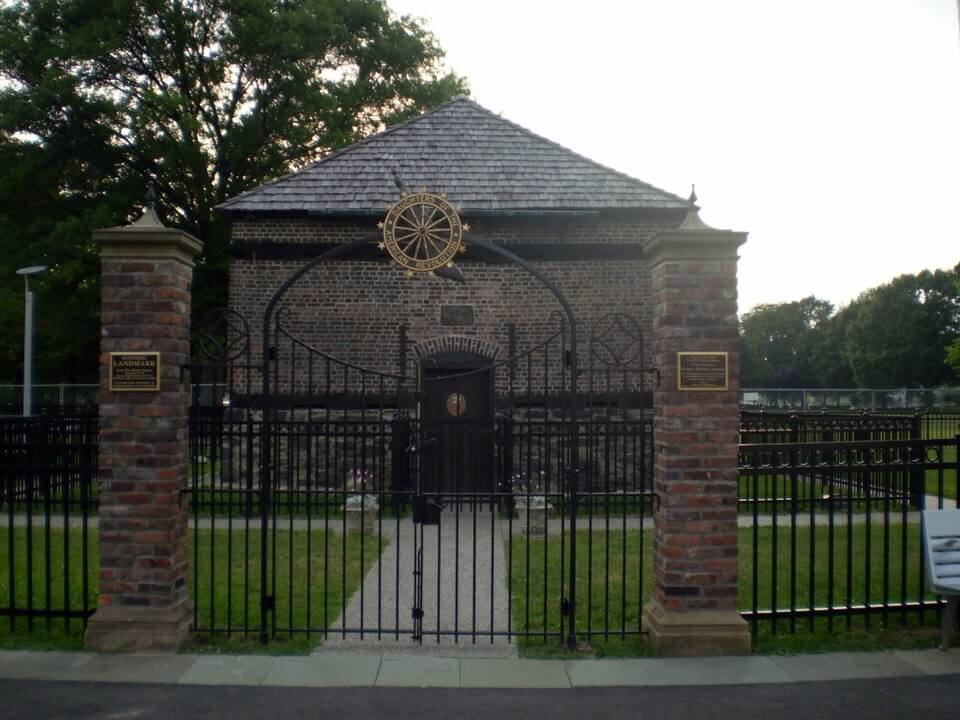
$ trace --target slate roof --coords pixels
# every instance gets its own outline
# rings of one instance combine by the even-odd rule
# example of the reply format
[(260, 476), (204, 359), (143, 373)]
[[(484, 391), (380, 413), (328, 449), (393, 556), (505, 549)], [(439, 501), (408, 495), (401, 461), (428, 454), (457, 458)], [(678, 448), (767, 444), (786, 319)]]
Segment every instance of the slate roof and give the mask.
[(688, 201), (580, 156), (501, 117), (461, 95), (435, 109), (322, 158), (300, 170), (225, 201), (217, 208), (228, 213), (308, 213), (355, 215), (382, 214), (385, 207), (400, 198), (395, 175), (409, 192), (425, 187), (431, 192), (446, 193), (462, 212), (481, 211), (491, 213), (522, 210), (584, 210), (691, 207)]

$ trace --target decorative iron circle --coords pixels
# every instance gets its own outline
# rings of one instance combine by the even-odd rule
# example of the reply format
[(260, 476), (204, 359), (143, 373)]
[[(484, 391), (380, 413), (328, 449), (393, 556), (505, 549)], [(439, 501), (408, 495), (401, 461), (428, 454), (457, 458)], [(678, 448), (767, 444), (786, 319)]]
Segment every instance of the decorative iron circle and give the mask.
[(454, 392), (449, 395), (446, 401), (446, 411), (452, 416), (457, 417), (462, 416), (466, 409), (466, 397), (461, 393)]
[(643, 350), (643, 338), (639, 322), (633, 316), (620, 312), (613, 312), (602, 317), (594, 324), (590, 339), (590, 354), (606, 366), (621, 368), (627, 366), (641, 358)]
[(455, 256), (462, 248), (462, 237), (468, 226), (462, 224), (456, 209), (441, 195), (422, 192), (404, 195), (399, 201), (389, 208), (385, 219), (380, 225), (384, 234), (381, 249), (385, 248), (397, 263), (409, 270), (417, 272), (430, 272), (450, 264)]
[(249, 327), (244, 317), (238, 312), (229, 308), (218, 308), (207, 313), (202, 319), (199, 325), (198, 342), (201, 353), (206, 358), (216, 362), (227, 362), (237, 359), (246, 352), (249, 346)]

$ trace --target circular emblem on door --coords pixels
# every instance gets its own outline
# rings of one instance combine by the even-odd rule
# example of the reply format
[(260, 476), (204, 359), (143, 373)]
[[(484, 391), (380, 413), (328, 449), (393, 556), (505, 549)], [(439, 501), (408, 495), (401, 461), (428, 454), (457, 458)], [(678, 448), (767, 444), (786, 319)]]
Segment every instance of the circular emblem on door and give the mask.
[(446, 408), (449, 414), (456, 417), (462, 416), (466, 409), (466, 399), (463, 394), (454, 392), (449, 395), (446, 401)]
[(461, 222), (458, 212), (444, 196), (425, 192), (406, 194), (396, 203), (389, 207), (385, 219), (379, 224), (383, 233), (383, 240), (379, 247), (387, 250), (396, 262), (408, 270), (418, 272), (430, 272), (450, 264), (458, 251), (462, 251), (462, 236), (470, 228)]

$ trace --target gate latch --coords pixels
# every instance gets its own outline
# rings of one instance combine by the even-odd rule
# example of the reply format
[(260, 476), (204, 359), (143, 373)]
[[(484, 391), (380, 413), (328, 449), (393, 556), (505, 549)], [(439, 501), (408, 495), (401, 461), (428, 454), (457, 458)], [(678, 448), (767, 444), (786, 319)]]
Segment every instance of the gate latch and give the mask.
[(275, 610), (276, 605), (275, 600), (275, 596), (271, 595), (266, 595), (263, 604), (263, 608), (266, 610)]
[(568, 598), (564, 598), (561, 601), (560, 606), (561, 616), (570, 616), (570, 603)]
[(412, 615), (413, 619), (417, 620), (421, 620), (424, 615), (424, 611), (418, 607), (414, 607), (412, 610)]

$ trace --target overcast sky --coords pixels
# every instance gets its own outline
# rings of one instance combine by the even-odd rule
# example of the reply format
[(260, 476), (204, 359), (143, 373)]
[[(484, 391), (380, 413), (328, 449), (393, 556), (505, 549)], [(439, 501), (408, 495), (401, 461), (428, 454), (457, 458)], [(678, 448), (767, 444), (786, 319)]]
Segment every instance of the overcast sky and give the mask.
[(784, 302), (813, 294), (839, 305), (898, 274), (954, 265), (960, 261), (960, 35), (957, 0), (423, 0), (387, 0), (395, 12), (423, 17), (447, 52), (447, 65), (469, 79), (474, 100), (511, 120), (606, 165), (685, 197), (695, 181), (704, 220), (715, 227), (749, 231), (740, 266), (740, 312), (760, 303)]

